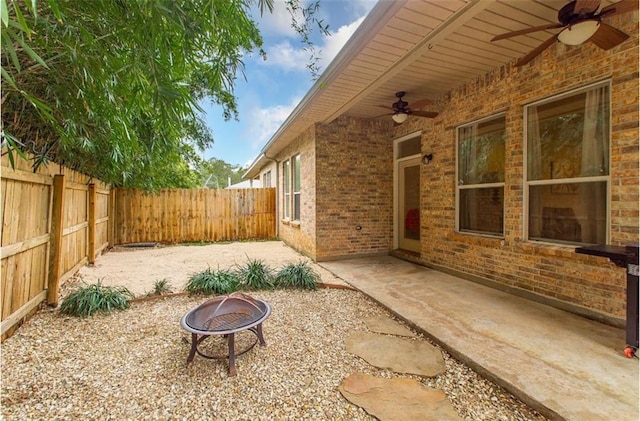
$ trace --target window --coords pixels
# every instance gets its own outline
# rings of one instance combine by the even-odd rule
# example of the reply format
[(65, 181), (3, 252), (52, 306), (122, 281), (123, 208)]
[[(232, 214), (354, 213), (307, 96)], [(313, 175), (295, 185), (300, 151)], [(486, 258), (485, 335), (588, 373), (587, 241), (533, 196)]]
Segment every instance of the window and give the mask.
[(283, 193), (284, 191), (283, 200), (284, 219), (290, 219), (291, 201), (291, 187), (290, 180), (291, 182), (290, 164), (290, 160), (283, 161)]
[(300, 213), (301, 203), (300, 199), (301, 189), (300, 162), (300, 155), (298, 154), (283, 162), (283, 201), (284, 219), (287, 220), (300, 221)]
[(263, 178), (262, 187), (265, 188), (270, 188), (271, 186), (271, 169), (263, 174)]
[(505, 134), (505, 119), (502, 115), (481, 120), (458, 128), (457, 135), (457, 231), (502, 236), (504, 224)]
[(301, 185), (300, 170), (300, 155), (297, 155), (292, 158), (293, 172), (292, 170), (293, 176), (293, 220), (300, 221), (300, 208), (301, 204), (300, 199), (300, 189)]
[(594, 86), (533, 104), (525, 108), (526, 130), (526, 184), (528, 219), (527, 229), (528, 239), (573, 244), (605, 244), (607, 239), (607, 201), (609, 185), (610, 96), (608, 83)]
[(399, 159), (410, 156), (417, 155), (421, 153), (421, 137), (419, 132), (415, 137), (402, 141), (398, 142), (397, 147), (396, 158)]

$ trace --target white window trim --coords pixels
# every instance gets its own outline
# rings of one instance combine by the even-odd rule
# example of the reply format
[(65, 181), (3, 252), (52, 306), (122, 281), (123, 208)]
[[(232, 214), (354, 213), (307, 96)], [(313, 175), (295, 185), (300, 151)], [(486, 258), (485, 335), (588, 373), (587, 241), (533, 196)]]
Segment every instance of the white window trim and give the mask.
[(272, 187), (271, 176), (271, 170), (268, 170), (264, 172), (262, 176), (262, 187), (264, 188), (268, 188)]
[(523, 106), (523, 191), (523, 225), (522, 238), (526, 241), (535, 244), (539, 244), (553, 246), (561, 246), (575, 248), (577, 244), (557, 241), (533, 239), (529, 239), (529, 186), (574, 183), (593, 182), (606, 181), (606, 207), (607, 211), (605, 227), (605, 241), (608, 245), (610, 241), (611, 211), (611, 159), (609, 161), (609, 171), (607, 176), (582, 177), (569, 179), (562, 179), (561, 181), (547, 180), (536, 180), (528, 181), (528, 111), (529, 107), (544, 104), (596, 88), (596, 87), (608, 85), (609, 89), (609, 155), (611, 158), (612, 145), (612, 108), (611, 104), (612, 92), (611, 79), (603, 81), (600, 81), (527, 104)]
[[(292, 187), (291, 182), (291, 164), (290, 159), (287, 159), (282, 162), (283, 180), (282, 179), (283, 196), (283, 221), (287, 222), (290, 221), (291, 215), (291, 191)], [(287, 191), (287, 181), (288, 183), (289, 191)], [(284, 168), (288, 166), (288, 171)], [(287, 204), (290, 206), (287, 208)], [(289, 210), (287, 214), (287, 209)]]
[[(300, 199), (300, 217), (295, 220), (295, 199), (296, 195), (301, 198), (302, 182), (301, 166), (302, 158), (300, 152), (293, 155), (282, 161), (282, 166), (283, 178), (282, 182), (283, 194), (283, 216), (281, 220), (283, 223), (294, 226), (300, 226), (302, 207), (302, 203)], [(297, 167), (300, 174), (300, 182), (299, 191), (295, 193), (295, 168)], [(286, 191), (285, 186), (287, 179), (285, 168), (288, 164), (288, 177), (289, 191)], [(289, 213), (287, 216), (287, 204), (289, 209)], [(298, 165), (295, 164), (296, 159), (298, 159)]]
[[(399, 177), (398, 170), (398, 164), (405, 160), (415, 159), (416, 155), (420, 157), (421, 153), (413, 156), (409, 156), (401, 158), (398, 158), (400, 145), (403, 142), (419, 136), (422, 143), (422, 131), (420, 130), (393, 140), (393, 155), (394, 159), (393, 174), (393, 190), (394, 188), (393, 197), (393, 221), (398, 221), (399, 215), (399, 207), (397, 189)], [(399, 247), (399, 234), (397, 226), (397, 223), (393, 222), (393, 248), (396, 249)]]
[[(505, 132), (507, 128), (506, 121), (506, 112), (500, 112), (483, 118), (465, 123), (460, 125), (455, 128), (456, 137), (455, 146), (456, 144), (455, 155), (455, 232), (459, 234), (501, 239), (505, 239), (505, 222), (506, 214), (505, 210), (506, 196), (506, 163), (507, 155), (505, 149), (505, 181), (496, 183), (461, 185), (459, 183), (459, 129), (461, 128), (491, 120), (501, 117), (505, 117)], [(503, 230), (502, 234), (492, 234), (484, 232), (464, 231), (460, 231), (460, 190), (475, 188), (494, 188), (497, 187), (503, 187)]]
[[(301, 177), (302, 177), (301, 170), (301, 156), (299, 153), (294, 155), (290, 158), (292, 164), (291, 169), (291, 221), (299, 224), (301, 219), (301, 215), (302, 205), (301, 199), (299, 200), (299, 212), (300, 214), (298, 218), (295, 218), (295, 200), (296, 194), (300, 199), (301, 197), (301, 186), (302, 182)], [(295, 176), (296, 168), (300, 176), (300, 186), (298, 186), (299, 189), (296, 193), (295, 186)], [(296, 160), (299, 161), (297, 165), (295, 164)]]
[[(422, 131), (420, 130), (415, 132), (414, 132), (393, 140), (394, 156), (394, 160), (399, 160), (410, 159), (415, 156), (409, 156), (401, 158), (398, 158), (400, 148), (400, 144), (405, 141), (412, 139), (419, 136), (422, 142)], [(419, 156), (421, 154), (415, 154)]]

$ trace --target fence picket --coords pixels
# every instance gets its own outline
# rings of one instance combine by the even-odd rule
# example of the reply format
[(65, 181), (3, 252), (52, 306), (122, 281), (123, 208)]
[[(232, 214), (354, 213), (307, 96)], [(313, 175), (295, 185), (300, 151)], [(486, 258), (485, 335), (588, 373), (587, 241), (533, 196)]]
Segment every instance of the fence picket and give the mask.
[(269, 215), (275, 213), (275, 189), (265, 189), (214, 190), (196, 189), (166, 189), (153, 194), (134, 189), (115, 189), (116, 208), (123, 210), (116, 214), (114, 223), (119, 229), (118, 240), (120, 244), (146, 242), (174, 243), (204, 241), (220, 241), (275, 238), (275, 218)]
[(27, 161), (17, 160), (15, 169), (10, 168), (7, 158), (3, 155), (0, 194), (0, 220), (2, 228), (0, 235), (1, 266), (0, 271), (0, 308), (2, 340), (12, 334), (18, 324), (32, 313), (45, 300), (52, 305), (58, 305), (59, 287), (83, 265), (90, 262), (108, 246), (136, 242), (151, 242), (174, 243), (197, 241), (221, 241), (275, 238), (275, 189), (214, 190), (204, 189), (167, 189), (152, 195), (136, 189), (114, 189), (100, 181), (58, 165), (43, 166), (34, 173)]

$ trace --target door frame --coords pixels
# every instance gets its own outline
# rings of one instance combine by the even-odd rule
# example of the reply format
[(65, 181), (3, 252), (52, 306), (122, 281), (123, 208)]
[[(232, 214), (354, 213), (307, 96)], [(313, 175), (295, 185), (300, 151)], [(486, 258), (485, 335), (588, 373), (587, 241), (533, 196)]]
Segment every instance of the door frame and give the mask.
[(421, 152), (417, 154), (408, 156), (402, 158), (398, 158), (399, 154), (399, 144), (405, 141), (413, 138), (422, 136), (422, 131), (420, 130), (393, 140), (393, 246), (392, 244), (393, 250), (397, 250), (399, 247), (399, 238), (400, 234), (398, 229), (399, 223), (399, 182), (400, 178), (399, 173), (399, 163), (415, 159), (421, 160)]

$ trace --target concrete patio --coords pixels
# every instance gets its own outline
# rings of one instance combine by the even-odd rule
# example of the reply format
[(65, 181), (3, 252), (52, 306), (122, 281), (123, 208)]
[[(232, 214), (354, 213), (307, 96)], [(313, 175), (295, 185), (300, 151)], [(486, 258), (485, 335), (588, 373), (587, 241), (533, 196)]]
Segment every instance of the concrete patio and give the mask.
[(551, 419), (581, 420), (638, 420), (639, 360), (624, 358), (625, 331), (560, 310), (418, 265), (389, 256), (378, 256), (320, 263), (323, 267), (380, 303), (438, 343), (452, 355)]

